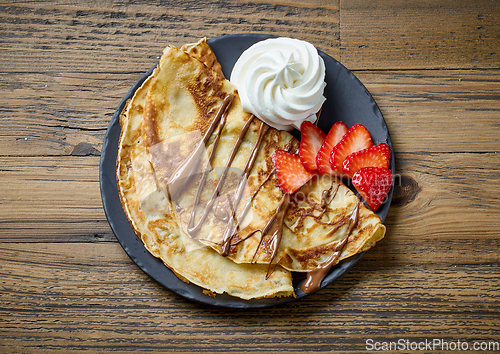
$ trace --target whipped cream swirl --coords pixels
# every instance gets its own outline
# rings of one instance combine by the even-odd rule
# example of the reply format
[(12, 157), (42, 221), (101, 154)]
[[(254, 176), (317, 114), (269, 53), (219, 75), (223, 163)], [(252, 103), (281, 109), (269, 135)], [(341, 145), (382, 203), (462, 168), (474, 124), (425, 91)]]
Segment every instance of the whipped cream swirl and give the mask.
[(307, 42), (290, 38), (273, 38), (256, 43), (242, 53), (233, 68), (230, 80), (237, 87), (242, 104), (244, 110), (251, 113), (271, 126), (281, 130), (299, 129), (303, 121), (308, 120), (314, 123), (317, 119), (316, 115), (325, 100), (323, 94), (325, 86), (325, 64), (314, 46)]

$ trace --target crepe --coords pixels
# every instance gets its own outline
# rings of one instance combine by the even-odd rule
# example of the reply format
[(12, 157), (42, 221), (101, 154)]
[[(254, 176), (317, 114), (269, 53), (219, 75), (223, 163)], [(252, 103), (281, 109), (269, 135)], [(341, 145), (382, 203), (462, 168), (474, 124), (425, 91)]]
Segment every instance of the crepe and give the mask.
[[(161, 259), (180, 279), (200, 285), (210, 295), (225, 293), (245, 299), (294, 295), (291, 272), (310, 272), (325, 263), (337, 252), (336, 262), (369, 248), (384, 236), (385, 228), (378, 217), (364, 206), (352, 191), (332, 176), (318, 175), (292, 196), (285, 195), (278, 186), (271, 155), (278, 149), (295, 151), (300, 143), (287, 132), (271, 128), (242, 109), (236, 88), (224, 78), (220, 66), (206, 41), (202, 39), (198, 43), (187, 45), (182, 48), (166, 47), (158, 67), (137, 91), (122, 113), (120, 143), (117, 164), (117, 179), (123, 208), (135, 231), (151, 254)], [(269, 231), (274, 228), (278, 230), (274, 235)], [(351, 222), (355, 213), (356, 223)]]
[[(119, 191), (124, 210), (138, 236), (152, 255), (159, 258), (182, 280), (193, 283), (207, 290), (209, 295), (225, 293), (245, 299), (269, 297), (294, 296), (290, 273), (285, 270), (279, 271), (268, 277), (266, 265), (237, 264), (201, 244), (181, 231), (174, 219), (172, 204), (158, 186), (157, 179), (151, 164), (151, 157), (146, 144), (147, 136), (143, 119), (146, 106), (146, 100), (150, 87), (155, 83), (155, 79), (165, 62), (161, 61), (159, 66), (137, 91), (122, 113), (120, 122), (122, 130), (120, 139), (117, 166), (117, 175)], [(201, 62), (197, 61), (194, 65), (200, 67)], [(187, 57), (179, 53), (182, 58)]]
[[(300, 191), (293, 196), (285, 218), (285, 225), (281, 242), (276, 258), (275, 263), (291, 271), (297, 272), (310, 271), (327, 261), (348, 233), (347, 242), (339, 256), (338, 261), (345, 259), (363, 251), (367, 250), (384, 237), (386, 229), (379, 217), (366, 207), (352, 191), (342, 183), (330, 175), (316, 175), (311, 181), (302, 187)], [(357, 212), (357, 221), (350, 233), (349, 230), (351, 217)], [(265, 258), (266, 263), (272, 261)]]

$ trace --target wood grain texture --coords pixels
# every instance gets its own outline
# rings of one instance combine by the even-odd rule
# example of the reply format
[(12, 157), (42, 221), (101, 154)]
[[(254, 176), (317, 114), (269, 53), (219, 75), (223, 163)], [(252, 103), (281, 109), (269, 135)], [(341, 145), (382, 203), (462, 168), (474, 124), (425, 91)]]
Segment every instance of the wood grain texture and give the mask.
[(0, 118), (2, 122), (0, 137), (4, 143), (0, 148), (0, 155), (10, 156), (15, 155), (28, 156), (39, 155), (70, 155), (78, 144), (85, 143), (92, 145), (96, 150), (100, 151), (109, 122), (122, 99), (131, 87), (143, 74), (81, 73), (60, 72), (56, 74), (13, 73), (0, 75), (0, 84), (3, 94), (0, 100)]
[(500, 3), (496, 1), (482, 0), (435, 1), (429, 0), (393, 0), (385, 1), (341, 0), (341, 61), (350, 69), (453, 69), (500, 68)]
[(104, 241), (115, 240), (107, 222), (102, 206), (99, 185), (99, 157), (36, 157), (14, 158), (0, 158), (0, 180), (2, 180), (0, 203), (0, 239), (5, 242), (11, 242), (17, 240), (36, 242), (57, 241)]
[[(306, 38), (317, 46), (332, 54), (339, 52), (339, 12), (338, 5), (289, 1), (278, 4), (262, 1), (253, 2), (241, 1), (139, 1), (135, 2), (107, 1), (78, 1), (72, 4), (56, 5), (52, 2), (36, 1), (1, 6), (2, 40), (0, 44), (3, 51), (0, 64), (15, 72), (89, 72), (144, 72), (154, 64), (167, 44), (179, 46), (195, 41), (204, 36), (211, 37), (235, 33), (265, 33), (281, 36), (293, 36), (299, 38)], [(37, 68), (33, 68), (30, 58), (34, 55), (39, 59)], [(149, 63), (145, 65), (144, 58), (149, 58)]]
[(500, 70), (475, 71), (455, 70), (420, 70), (414, 71), (354, 72), (374, 97), (381, 110), (388, 125), (396, 151), (436, 153), (463, 152), (475, 152), (479, 153), (500, 152)]
[[(134, 350), (140, 352), (156, 350), (187, 352), (206, 351), (253, 352), (257, 351), (270, 352), (287, 350), (305, 352), (320, 351), (356, 353), (364, 350), (366, 339), (385, 340), (436, 338), (469, 341), (495, 337), (498, 333), (500, 304), (496, 293), (492, 290), (500, 285), (498, 264), (493, 264), (486, 254), (477, 252), (472, 259), (468, 256), (466, 243), (452, 242), (453, 247), (434, 249), (435, 257), (422, 260), (418, 255), (427, 251), (428, 245), (417, 240), (411, 241), (396, 255), (393, 240), (367, 253), (353, 270), (331, 286), (314, 295), (289, 306), (257, 311), (234, 311), (216, 309), (191, 303), (162, 288), (140, 271), (127, 257), (118, 244), (5, 244), (1, 246), (2, 284), (0, 316), (2, 340), (0, 344), (7, 352), (12, 345), (22, 352), (64, 351), (71, 352), (80, 350), (125, 352)], [(408, 249), (412, 250), (409, 256), (420, 260), (408, 268)], [(478, 248), (489, 247), (484, 241)]]
[[(396, 150), (405, 151), (446, 152), (500, 152), (500, 139), (500, 70), (484, 71), (454, 70), (374, 71), (355, 71), (354, 73), (373, 95), (385, 118)], [(57, 155), (71, 155), (78, 144), (89, 144), (95, 149), (94, 154), (99, 152), (110, 120), (122, 98), (143, 73), (121, 74), (108, 73), (104, 74), (87, 73), (31, 74), (18, 73), (9, 75), (0, 75), (0, 87), (4, 93), (0, 100), (0, 117), (2, 121), (0, 155), (10, 156)]]
[[(496, 153), (456, 153), (452, 154), (396, 153), (396, 188), (394, 204), (385, 223), (397, 233), (404, 227), (403, 237), (430, 239), (441, 238), (454, 239), (459, 232), (462, 237), (481, 238), (499, 238), (497, 227), (498, 223), (500, 192), (500, 155)], [(4, 242), (105, 241), (114, 240), (105, 218), (101, 203), (98, 177), (99, 157), (44, 157), (0, 158), (0, 175), (4, 187), (0, 207), (0, 240)], [(406, 194), (401, 192), (413, 182), (413, 190)]]
[[(434, 340), (477, 342), (500, 344), (500, 232), (499, 212), (500, 188), (500, 2), (485, 0), (394, 0), (374, 1), (355, 0), (247, 1), (79, 0), (62, 2), (25, 0), (0, 4), (0, 353), (130, 352), (305, 352), (366, 353), (366, 339), (382, 342)], [(247, 32), (289, 36), (309, 41), (353, 71), (372, 94), (386, 119), (396, 154), (396, 185), (387, 223), (386, 237), (337, 282), (304, 300), (273, 309), (235, 312), (191, 303), (157, 284), (129, 259), (106, 222), (99, 191), (99, 162), (104, 136), (114, 111), (128, 90), (157, 61), (166, 44), (181, 45), (201, 38)], [(425, 352), (452, 353), (440, 347)]]
[[(500, 155), (494, 154), (397, 154), (397, 162), (396, 191), (394, 198), (396, 202), (389, 214), (386, 223), (391, 230), (402, 237), (414, 238), (432, 242), (438, 238), (454, 239), (458, 236), (471, 238), (500, 239), (497, 227), (498, 223), (496, 215), (500, 215), (500, 189), (498, 185), (500, 181)], [(418, 188), (408, 195), (402, 195), (400, 200), (396, 200), (401, 193), (400, 189), (407, 187), (411, 181)]]

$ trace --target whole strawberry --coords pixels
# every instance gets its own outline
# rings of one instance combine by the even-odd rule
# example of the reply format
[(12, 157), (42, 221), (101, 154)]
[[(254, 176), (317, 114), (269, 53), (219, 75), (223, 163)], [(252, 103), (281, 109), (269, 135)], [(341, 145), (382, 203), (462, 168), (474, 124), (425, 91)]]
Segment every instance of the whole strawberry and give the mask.
[(381, 167), (365, 167), (360, 169), (353, 175), (352, 182), (354, 186), (368, 205), (375, 212), (385, 200), (388, 193), (391, 188), (393, 181), (393, 174), (389, 169)]

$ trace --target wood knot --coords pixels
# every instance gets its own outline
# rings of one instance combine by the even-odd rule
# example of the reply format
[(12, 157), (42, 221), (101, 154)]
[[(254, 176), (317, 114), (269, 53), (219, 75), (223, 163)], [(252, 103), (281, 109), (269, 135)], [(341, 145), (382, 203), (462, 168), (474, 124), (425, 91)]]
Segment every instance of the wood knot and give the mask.
[(407, 175), (397, 175), (395, 178), (394, 192), (392, 197), (391, 206), (397, 207), (401, 207), (408, 204), (414, 200), (417, 195), (420, 191), (420, 188), (416, 180), (411, 177)]

